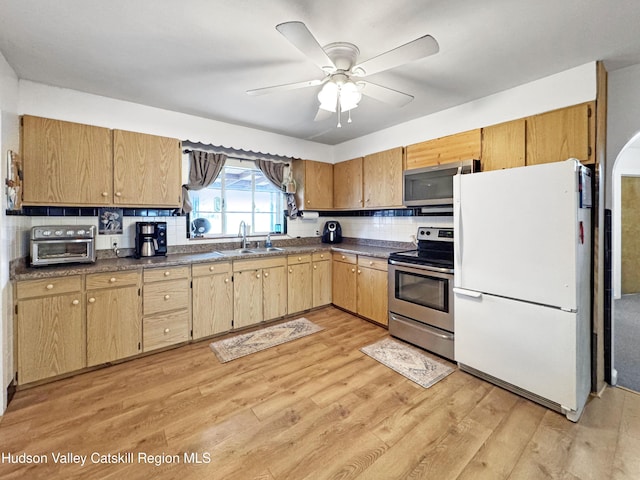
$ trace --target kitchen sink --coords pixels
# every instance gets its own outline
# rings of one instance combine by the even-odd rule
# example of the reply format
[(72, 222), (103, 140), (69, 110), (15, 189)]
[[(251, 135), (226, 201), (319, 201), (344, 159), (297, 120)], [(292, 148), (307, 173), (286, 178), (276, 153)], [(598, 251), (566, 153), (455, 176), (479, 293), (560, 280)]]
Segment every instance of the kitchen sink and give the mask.
[(260, 248), (241, 248), (232, 250), (228, 250), (221, 252), (221, 255), (228, 255), (226, 256), (249, 254), (256, 254), (272, 252), (280, 252), (285, 250), (279, 247), (262, 247)]
[(273, 252), (284, 251), (284, 249), (279, 247), (265, 247), (261, 248), (257, 248), (253, 250), (257, 253), (260, 252)]

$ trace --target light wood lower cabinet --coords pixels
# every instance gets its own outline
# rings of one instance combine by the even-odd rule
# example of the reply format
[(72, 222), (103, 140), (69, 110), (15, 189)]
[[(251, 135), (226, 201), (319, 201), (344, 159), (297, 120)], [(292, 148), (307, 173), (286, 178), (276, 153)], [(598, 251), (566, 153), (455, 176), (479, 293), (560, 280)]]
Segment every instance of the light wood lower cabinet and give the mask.
[(190, 270), (189, 266), (165, 268), (145, 268), (143, 275), (143, 351), (146, 352), (166, 347), (189, 340), (191, 328), (191, 307)]
[(317, 252), (312, 254), (312, 307), (314, 308), (330, 304), (332, 300), (332, 265), (330, 252)]
[(18, 311), (16, 318), (16, 338), (18, 384), (24, 384), (74, 371), (86, 367), (86, 337), (82, 280), (79, 275), (61, 278), (55, 278), (18, 282), (16, 288)]
[(140, 271), (130, 272), (112, 272), (86, 275), (87, 341), (87, 365), (91, 366), (109, 362), (135, 355), (142, 352), (142, 337), (140, 283), (141, 279)]
[(232, 267), (231, 262), (218, 262), (209, 264), (198, 264), (192, 266), (192, 294), (193, 340), (232, 330), (233, 314), (233, 296)]
[(332, 274), (332, 298), (333, 304), (355, 313), (357, 309), (356, 296), (356, 285), (357, 255), (343, 254), (333, 252), (333, 257)]
[(287, 292), (286, 257), (272, 257), (267, 259), (247, 260), (233, 262), (234, 316), (234, 327), (239, 328), (250, 326), (268, 320), (286, 315), (287, 311)]
[(384, 259), (362, 256), (358, 256), (357, 287), (357, 313), (363, 316), (383, 325), (388, 325), (388, 282), (387, 263)]
[(287, 295), (288, 313), (292, 314), (311, 309), (312, 308), (313, 298), (312, 284), (313, 280), (312, 271), (312, 255), (289, 255), (287, 260), (288, 262), (288, 293)]

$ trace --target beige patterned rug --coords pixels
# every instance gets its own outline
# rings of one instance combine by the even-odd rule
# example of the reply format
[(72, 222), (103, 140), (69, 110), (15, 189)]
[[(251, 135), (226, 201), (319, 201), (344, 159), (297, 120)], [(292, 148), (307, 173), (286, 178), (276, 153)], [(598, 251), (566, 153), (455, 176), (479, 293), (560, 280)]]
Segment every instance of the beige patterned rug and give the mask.
[(222, 340), (210, 344), (210, 347), (222, 364), (223, 363), (282, 344), (317, 332), (324, 329), (303, 317), (301, 318)]
[(360, 349), (362, 352), (404, 376), (410, 380), (426, 388), (431, 386), (440, 380), (452, 373), (455, 369), (428, 356), (417, 349), (389, 338), (387, 338)]

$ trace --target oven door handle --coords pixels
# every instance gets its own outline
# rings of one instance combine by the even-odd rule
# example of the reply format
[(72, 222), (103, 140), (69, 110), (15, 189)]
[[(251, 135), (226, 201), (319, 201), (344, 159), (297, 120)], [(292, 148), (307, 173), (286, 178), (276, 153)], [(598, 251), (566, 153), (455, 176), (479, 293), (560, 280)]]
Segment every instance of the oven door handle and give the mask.
[(475, 298), (479, 298), (483, 297), (481, 292), (464, 289), (458, 287), (454, 287), (453, 290), (454, 293), (459, 295), (464, 296)]
[(453, 269), (436, 267), (429, 266), (397, 261), (395, 260), (388, 260), (388, 263), (391, 265), (404, 267), (411, 268), (415, 270), (428, 271), (448, 274), (452, 274), (454, 272)]

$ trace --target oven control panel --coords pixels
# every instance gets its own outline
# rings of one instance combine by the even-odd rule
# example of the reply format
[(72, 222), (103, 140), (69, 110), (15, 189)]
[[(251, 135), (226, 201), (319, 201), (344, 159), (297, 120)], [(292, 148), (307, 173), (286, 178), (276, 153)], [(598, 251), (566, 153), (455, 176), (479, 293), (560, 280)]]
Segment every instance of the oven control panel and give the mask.
[(444, 241), (453, 242), (454, 237), (454, 233), (453, 228), (433, 227), (419, 227), (417, 234), (417, 240)]

